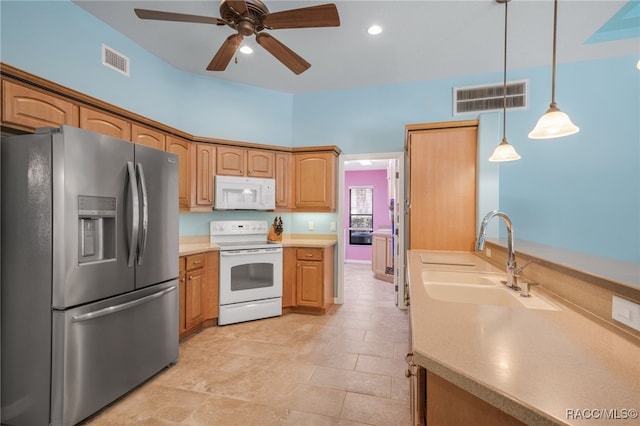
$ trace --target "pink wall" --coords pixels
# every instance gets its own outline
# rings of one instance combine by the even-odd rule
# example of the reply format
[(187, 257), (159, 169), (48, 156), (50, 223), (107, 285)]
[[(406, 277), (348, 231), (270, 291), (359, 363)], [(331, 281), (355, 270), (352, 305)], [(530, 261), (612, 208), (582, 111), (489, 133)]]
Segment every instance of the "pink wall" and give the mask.
[(371, 246), (350, 245), (348, 236), (349, 200), (349, 186), (373, 186), (374, 190), (373, 197), (373, 230), (383, 227), (391, 228), (391, 222), (390, 213), (388, 208), (389, 202), (388, 196), (387, 175), (387, 170), (373, 170), (371, 171), (345, 171), (344, 211), (345, 223), (345, 260), (354, 260), (371, 261), (372, 255)]

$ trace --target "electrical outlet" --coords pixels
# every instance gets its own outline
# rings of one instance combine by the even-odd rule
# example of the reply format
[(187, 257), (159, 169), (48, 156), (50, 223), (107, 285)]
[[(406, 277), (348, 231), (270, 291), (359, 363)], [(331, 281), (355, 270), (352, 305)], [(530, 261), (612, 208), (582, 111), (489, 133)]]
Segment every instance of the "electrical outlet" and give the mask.
[(485, 253), (488, 258), (491, 258), (492, 254), (492, 252), (490, 248), (486, 248)]
[(332, 221), (331, 223), (330, 221), (330, 231), (336, 231), (337, 227), (336, 229), (336, 222)]
[(640, 304), (635, 303), (625, 299), (613, 295), (612, 304), (612, 318), (630, 327), (640, 331)]
[(308, 229), (309, 231), (313, 231), (314, 229), (314, 222), (312, 221), (308, 221)]

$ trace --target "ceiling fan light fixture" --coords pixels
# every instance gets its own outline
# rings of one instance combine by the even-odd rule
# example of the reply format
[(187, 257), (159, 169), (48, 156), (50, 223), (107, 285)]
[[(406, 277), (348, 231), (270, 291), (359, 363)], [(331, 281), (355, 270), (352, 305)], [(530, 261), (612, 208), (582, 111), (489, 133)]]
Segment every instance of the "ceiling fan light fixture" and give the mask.
[(244, 45), (240, 47), (239, 51), (244, 54), (246, 54), (248, 55), (253, 53), (253, 49), (250, 46)]
[(381, 26), (374, 24), (375, 25), (371, 25), (367, 30), (367, 33), (371, 35), (376, 35), (380, 34), (383, 30)]

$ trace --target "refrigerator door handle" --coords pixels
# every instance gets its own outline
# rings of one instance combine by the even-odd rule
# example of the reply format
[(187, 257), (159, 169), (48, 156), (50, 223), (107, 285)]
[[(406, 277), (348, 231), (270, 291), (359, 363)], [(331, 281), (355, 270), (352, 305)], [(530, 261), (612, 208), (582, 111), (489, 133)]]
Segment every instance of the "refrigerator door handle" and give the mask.
[(131, 213), (131, 226), (129, 238), (129, 250), (128, 261), (127, 263), (129, 267), (133, 267), (137, 251), (137, 244), (139, 232), (139, 199), (136, 175), (134, 164), (131, 162), (127, 162), (127, 167), (129, 179), (129, 184), (132, 198)]
[(143, 262), (143, 258), (147, 243), (148, 227), (148, 198), (146, 184), (143, 167), (141, 163), (137, 163), (137, 169), (139, 180), (142, 197), (142, 225), (141, 229), (140, 240), (138, 244), (138, 263), (140, 266)]
[(111, 306), (83, 314), (73, 316), (71, 320), (73, 323), (86, 321), (123, 311), (148, 302), (161, 297), (176, 290), (176, 286), (175, 285), (171, 287), (135, 300), (130, 301), (119, 305)]

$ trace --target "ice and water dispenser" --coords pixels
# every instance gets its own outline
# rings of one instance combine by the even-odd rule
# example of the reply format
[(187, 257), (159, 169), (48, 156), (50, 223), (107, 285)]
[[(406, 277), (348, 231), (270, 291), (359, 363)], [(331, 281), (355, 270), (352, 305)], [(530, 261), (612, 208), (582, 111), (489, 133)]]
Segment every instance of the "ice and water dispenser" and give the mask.
[(115, 259), (116, 255), (116, 197), (78, 196), (78, 217), (79, 229), (78, 260), (80, 264), (85, 263)]

